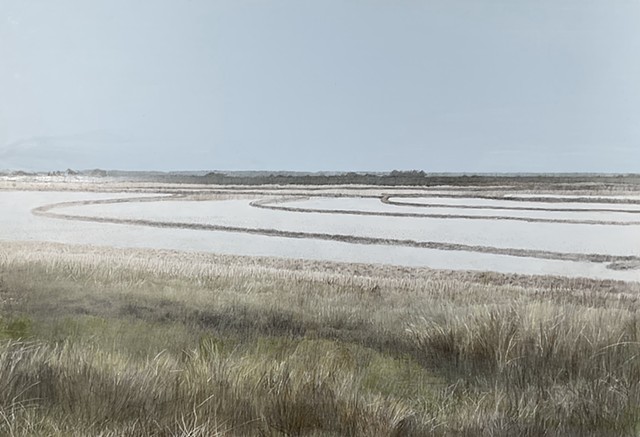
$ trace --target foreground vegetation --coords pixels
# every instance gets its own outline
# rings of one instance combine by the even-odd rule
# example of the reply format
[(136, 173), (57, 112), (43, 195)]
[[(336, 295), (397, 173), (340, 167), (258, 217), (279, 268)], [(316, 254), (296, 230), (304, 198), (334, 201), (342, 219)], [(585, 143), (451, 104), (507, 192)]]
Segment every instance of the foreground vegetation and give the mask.
[(263, 435), (444, 436), (481, 435), (501, 436), (526, 435), (589, 436), (636, 435), (640, 426), (640, 326), (637, 313), (638, 285), (609, 282), (523, 278), (484, 274), (450, 274), (406, 269), (394, 271), (372, 267), (347, 267), (324, 263), (288, 263), (134, 250), (113, 250), (0, 243), (0, 435), (205, 436)]

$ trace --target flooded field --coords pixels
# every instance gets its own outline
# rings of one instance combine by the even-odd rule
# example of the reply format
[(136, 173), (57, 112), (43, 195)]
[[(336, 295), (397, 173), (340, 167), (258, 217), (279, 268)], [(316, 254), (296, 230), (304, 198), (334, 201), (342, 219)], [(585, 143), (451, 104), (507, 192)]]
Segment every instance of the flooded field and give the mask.
[(633, 196), (558, 196), (522, 194), (520, 200), (511, 194), (508, 200), (482, 198), (483, 194), (461, 190), (414, 190), (409, 193), (391, 189), (364, 190), (359, 189), (226, 190), (224, 194), (208, 189), (175, 191), (146, 189), (144, 193), (112, 193), (41, 191), (0, 191), (0, 239), (8, 241), (41, 241), (102, 246), (167, 249), (316, 260), (382, 264), (453, 270), (466, 270), (640, 281), (640, 200)]

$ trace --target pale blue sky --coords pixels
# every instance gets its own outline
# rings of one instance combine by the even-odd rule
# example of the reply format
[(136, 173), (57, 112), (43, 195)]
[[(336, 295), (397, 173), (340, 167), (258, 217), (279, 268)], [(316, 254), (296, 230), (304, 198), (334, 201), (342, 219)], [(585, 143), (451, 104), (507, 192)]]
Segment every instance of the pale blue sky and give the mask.
[(93, 168), (160, 170), (365, 170), (420, 169), (441, 172), (640, 172), (640, 0), (315, 0), (89, 0), (0, 0), (0, 168), (42, 169)]

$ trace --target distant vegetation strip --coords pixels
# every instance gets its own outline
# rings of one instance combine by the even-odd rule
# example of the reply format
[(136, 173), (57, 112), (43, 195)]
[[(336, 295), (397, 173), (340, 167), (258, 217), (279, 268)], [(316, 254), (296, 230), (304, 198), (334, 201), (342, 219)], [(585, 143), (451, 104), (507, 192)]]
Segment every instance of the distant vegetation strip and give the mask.
[[(253, 207), (280, 211), (304, 213), (337, 214), (371, 216), (403, 217), (414, 218), (449, 219), (493, 220), (525, 221), (523, 222), (543, 223), (579, 224), (592, 225), (619, 225), (623, 226), (640, 225), (640, 221), (621, 221), (587, 220), (557, 219), (528, 217), (506, 216), (473, 215), (453, 214), (436, 214), (420, 213), (372, 211), (333, 209), (305, 208), (275, 205), (273, 200), (260, 200), (249, 203)], [(449, 205), (443, 204), (437, 205), (422, 205), (420, 206), (450, 208), (454, 209), (459, 207), (466, 208), (477, 208), (473, 206), (463, 205)], [(572, 211), (586, 212), (599, 211), (581, 209)], [(545, 209), (541, 209), (545, 211), (561, 211), (563, 210)], [(390, 204), (397, 205), (402, 204), (398, 202)], [(292, 202), (298, 198), (288, 199)], [(510, 208), (496, 208), (499, 209), (512, 209)], [(629, 212), (627, 211), (615, 211), (618, 212)], [(635, 212), (640, 214), (640, 210)], [(381, 199), (385, 203), (390, 203), (385, 201)]]
[(101, 185), (106, 181), (110, 183), (147, 183), (187, 185), (192, 184), (203, 187), (221, 185), (229, 187), (250, 186), (302, 186), (315, 190), (330, 186), (355, 187), (369, 186), (369, 189), (392, 187), (399, 190), (421, 188), (488, 190), (498, 188), (502, 191), (529, 190), (558, 192), (563, 191), (614, 191), (621, 192), (636, 191), (640, 180), (640, 175), (628, 174), (454, 174), (430, 173), (419, 170), (396, 170), (389, 172), (318, 172), (312, 173), (268, 171), (238, 172), (215, 171), (207, 172), (137, 172), (97, 169), (78, 171), (70, 169), (63, 172), (36, 173), (19, 171), (0, 171), (0, 177), (24, 179), (49, 178), (42, 185), (50, 185), (55, 177), (66, 181), (81, 180), (86, 187), (86, 178), (90, 178)]
[(333, 174), (319, 173), (253, 172), (245, 174), (236, 172), (222, 172), (216, 171), (201, 175), (170, 174), (145, 175), (141, 173), (122, 173), (106, 172), (104, 176), (121, 176), (143, 180), (186, 183), (232, 185), (355, 185), (390, 186), (433, 187), (440, 185), (485, 187), (499, 185), (509, 185), (526, 186), (537, 189), (549, 185), (555, 188), (579, 186), (588, 189), (600, 189), (608, 187), (635, 187), (640, 179), (640, 175), (614, 175), (566, 174), (542, 175), (538, 174), (518, 175), (507, 175), (503, 174), (491, 175), (441, 174), (430, 173), (420, 170), (395, 170), (387, 173), (350, 172)]
[(291, 231), (269, 228), (254, 228), (197, 223), (159, 221), (142, 219), (130, 219), (64, 214), (51, 211), (59, 208), (100, 204), (154, 201), (164, 201), (174, 198), (167, 196), (154, 198), (144, 197), (140, 198), (126, 199), (90, 200), (58, 203), (41, 206), (33, 209), (32, 214), (40, 216), (70, 220), (101, 223), (107, 223), (164, 228), (230, 232), (276, 237), (303, 239), (312, 239), (366, 245), (388, 245), (440, 250), (474, 252), (499, 255), (555, 260), (585, 262), (610, 263), (611, 268), (628, 265), (634, 268), (640, 264), (640, 257), (596, 254), (568, 253), (538, 250), (471, 245), (431, 241), (419, 241), (408, 239), (400, 239), (358, 236), (353, 235)]

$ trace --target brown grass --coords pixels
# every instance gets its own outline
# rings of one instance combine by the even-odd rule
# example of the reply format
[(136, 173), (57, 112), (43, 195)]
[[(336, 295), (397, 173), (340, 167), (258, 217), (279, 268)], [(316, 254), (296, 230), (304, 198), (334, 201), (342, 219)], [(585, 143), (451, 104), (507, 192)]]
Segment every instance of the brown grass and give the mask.
[(637, 316), (639, 283), (543, 278), (494, 274), (442, 272), (427, 270), (151, 251), (0, 242), (0, 368), (0, 435), (37, 435), (170, 436), (249, 435), (457, 436), (462, 435), (635, 435), (639, 420), (640, 347)]

